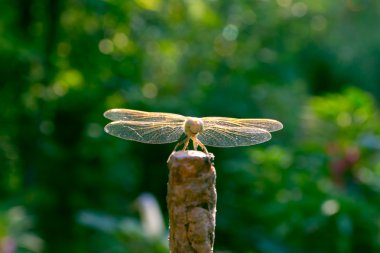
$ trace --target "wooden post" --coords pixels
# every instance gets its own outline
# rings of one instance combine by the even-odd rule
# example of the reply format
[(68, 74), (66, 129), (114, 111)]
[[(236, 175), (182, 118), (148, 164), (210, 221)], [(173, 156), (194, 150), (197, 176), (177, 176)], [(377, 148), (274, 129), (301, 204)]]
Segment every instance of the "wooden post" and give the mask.
[(169, 175), (167, 201), (169, 212), (169, 221), (170, 225), (169, 238), (170, 253), (212, 253), (213, 249), (215, 229), (216, 201), (216, 187), (215, 189), (216, 176), (215, 169), (212, 163), (213, 156), (211, 156), (199, 151), (179, 151), (172, 154), (168, 161)]

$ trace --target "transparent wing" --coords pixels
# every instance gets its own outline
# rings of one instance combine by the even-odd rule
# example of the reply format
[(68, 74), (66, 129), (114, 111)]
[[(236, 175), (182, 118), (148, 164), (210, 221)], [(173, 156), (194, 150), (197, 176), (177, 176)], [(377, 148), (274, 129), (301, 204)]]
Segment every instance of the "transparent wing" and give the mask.
[(177, 141), (181, 136), (183, 132), (183, 126), (182, 122), (152, 122), (130, 121), (114, 121), (105, 126), (105, 131), (109, 134), (123, 139), (152, 144), (158, 144), (169, 143)]
[(201, 118), (204, 123), (205, 126), (208, 127), (218, 126), (223, 127), (235, 127), (252, 128), (250, 127), (256, 128), (263, 129), (269, 132), (277, 131), (283, 128), (283, 124), (278, 121), (270, 119), (238, 119), (234, 118), (214, 117), (203, 117), (205, 118)]
[(208, 146), (221, 147), (227, 147), (246, 146), (258, 144), (267, 141), (271, 139), (271, 134), (267, 130), (251, 127), (252, 128), (244, 127), (234, 127), (228, 126), (228, 127), (214, 124), (208, 127), (196, 137), (203, 143)]
[(151, 112), (147, 112), (135, 110), (127, 109), (112, 109), (110, 110), (109, 110), (104, 113), (104, 117), (114, 121), (130, 121), (153, 122), (184, 122), (184, 121), (186, 117), (185, 117), (181, 115), (169, 113)]

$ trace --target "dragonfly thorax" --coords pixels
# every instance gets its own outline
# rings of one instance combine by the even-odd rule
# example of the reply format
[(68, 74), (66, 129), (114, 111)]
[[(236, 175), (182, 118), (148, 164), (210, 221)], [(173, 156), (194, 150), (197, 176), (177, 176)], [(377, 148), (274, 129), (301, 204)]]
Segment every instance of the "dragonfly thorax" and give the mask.
[(197, 134), (203, 131), (204, 125), (203, 121), (199, 118), (190, 117), (186, 119), (184, 125), (184, 131), (188, 136), (192, 136)]

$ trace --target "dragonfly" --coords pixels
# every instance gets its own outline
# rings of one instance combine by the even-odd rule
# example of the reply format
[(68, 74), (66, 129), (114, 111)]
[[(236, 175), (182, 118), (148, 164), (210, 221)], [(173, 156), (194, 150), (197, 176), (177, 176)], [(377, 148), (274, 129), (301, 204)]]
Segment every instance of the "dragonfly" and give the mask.
[[(199, 146), (207, 155), (208, 153), (206, 146), (219, 147), (228, 147), (247, 146), (254, 145), (265, 142), (271, 139), (271, 132), (277, 131), (283, 128), (282, 123), (276, 120), (268, 119), (235, 118), (223, 117), (204, 117), (200, 118), (183, 116), (178, 114), (159, 112), (150, 112), (128, 109), (111, 109), (104, 113), (105, 117), (113, 121), (105, 126), (105, 132), (109, 134), (123, 139), (128, 140), (151, 144), (159, 144), (172, 143), (178, 141), (173, 152), (183, 145), (182, 151), (188, 149), (190, 141), (192, 141), (194, 150), (197, 150)], [(181, 139), (184, 134), (185, 138)]]

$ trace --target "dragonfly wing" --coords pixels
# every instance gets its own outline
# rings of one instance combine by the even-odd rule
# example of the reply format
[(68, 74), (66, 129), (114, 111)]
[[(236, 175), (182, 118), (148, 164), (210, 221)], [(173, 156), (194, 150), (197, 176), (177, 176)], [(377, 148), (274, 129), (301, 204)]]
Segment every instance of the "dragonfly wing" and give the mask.
[(250, 128), (250, 127), (263, 129), (269, 132), (277, 131), (283, 128), (283, 126), (281, 122), (275, 120), (269, 119), (239, 119), (235, 118), (215, 117), (206, 117), (202, 118), (203, 123), (204, 121), (205, 126), (209, 126), (218, 125), (222, 127), (241, 127)]
[(267, 141), (271, 139), (271, 134), (264, 129), (243, 127), (227, 127), (218, 125), (214, 125), (207, 128), (196, 137), (204, 144), (208, 146), (221, 147), (227, 147), (246, 146), (258, 144)]
[(109, 134), (123, 139), (152, 144), (159, 144), (175, 142), (180, 138), (183, 133), (183, 128), (182, 123), (156, 122), (150, 122), (128, 121), (114, 121), (105, 126), (105, 131)]
[(127, 109), (112, 109), (110, 110), (109, 110), (104, 113), (104, 117), (114, 121), (133, 121), (156, 122), (182, 122), (187, 118), (181, 115), (169, 113), (151, 112), (147, 112), (135, 110)]

